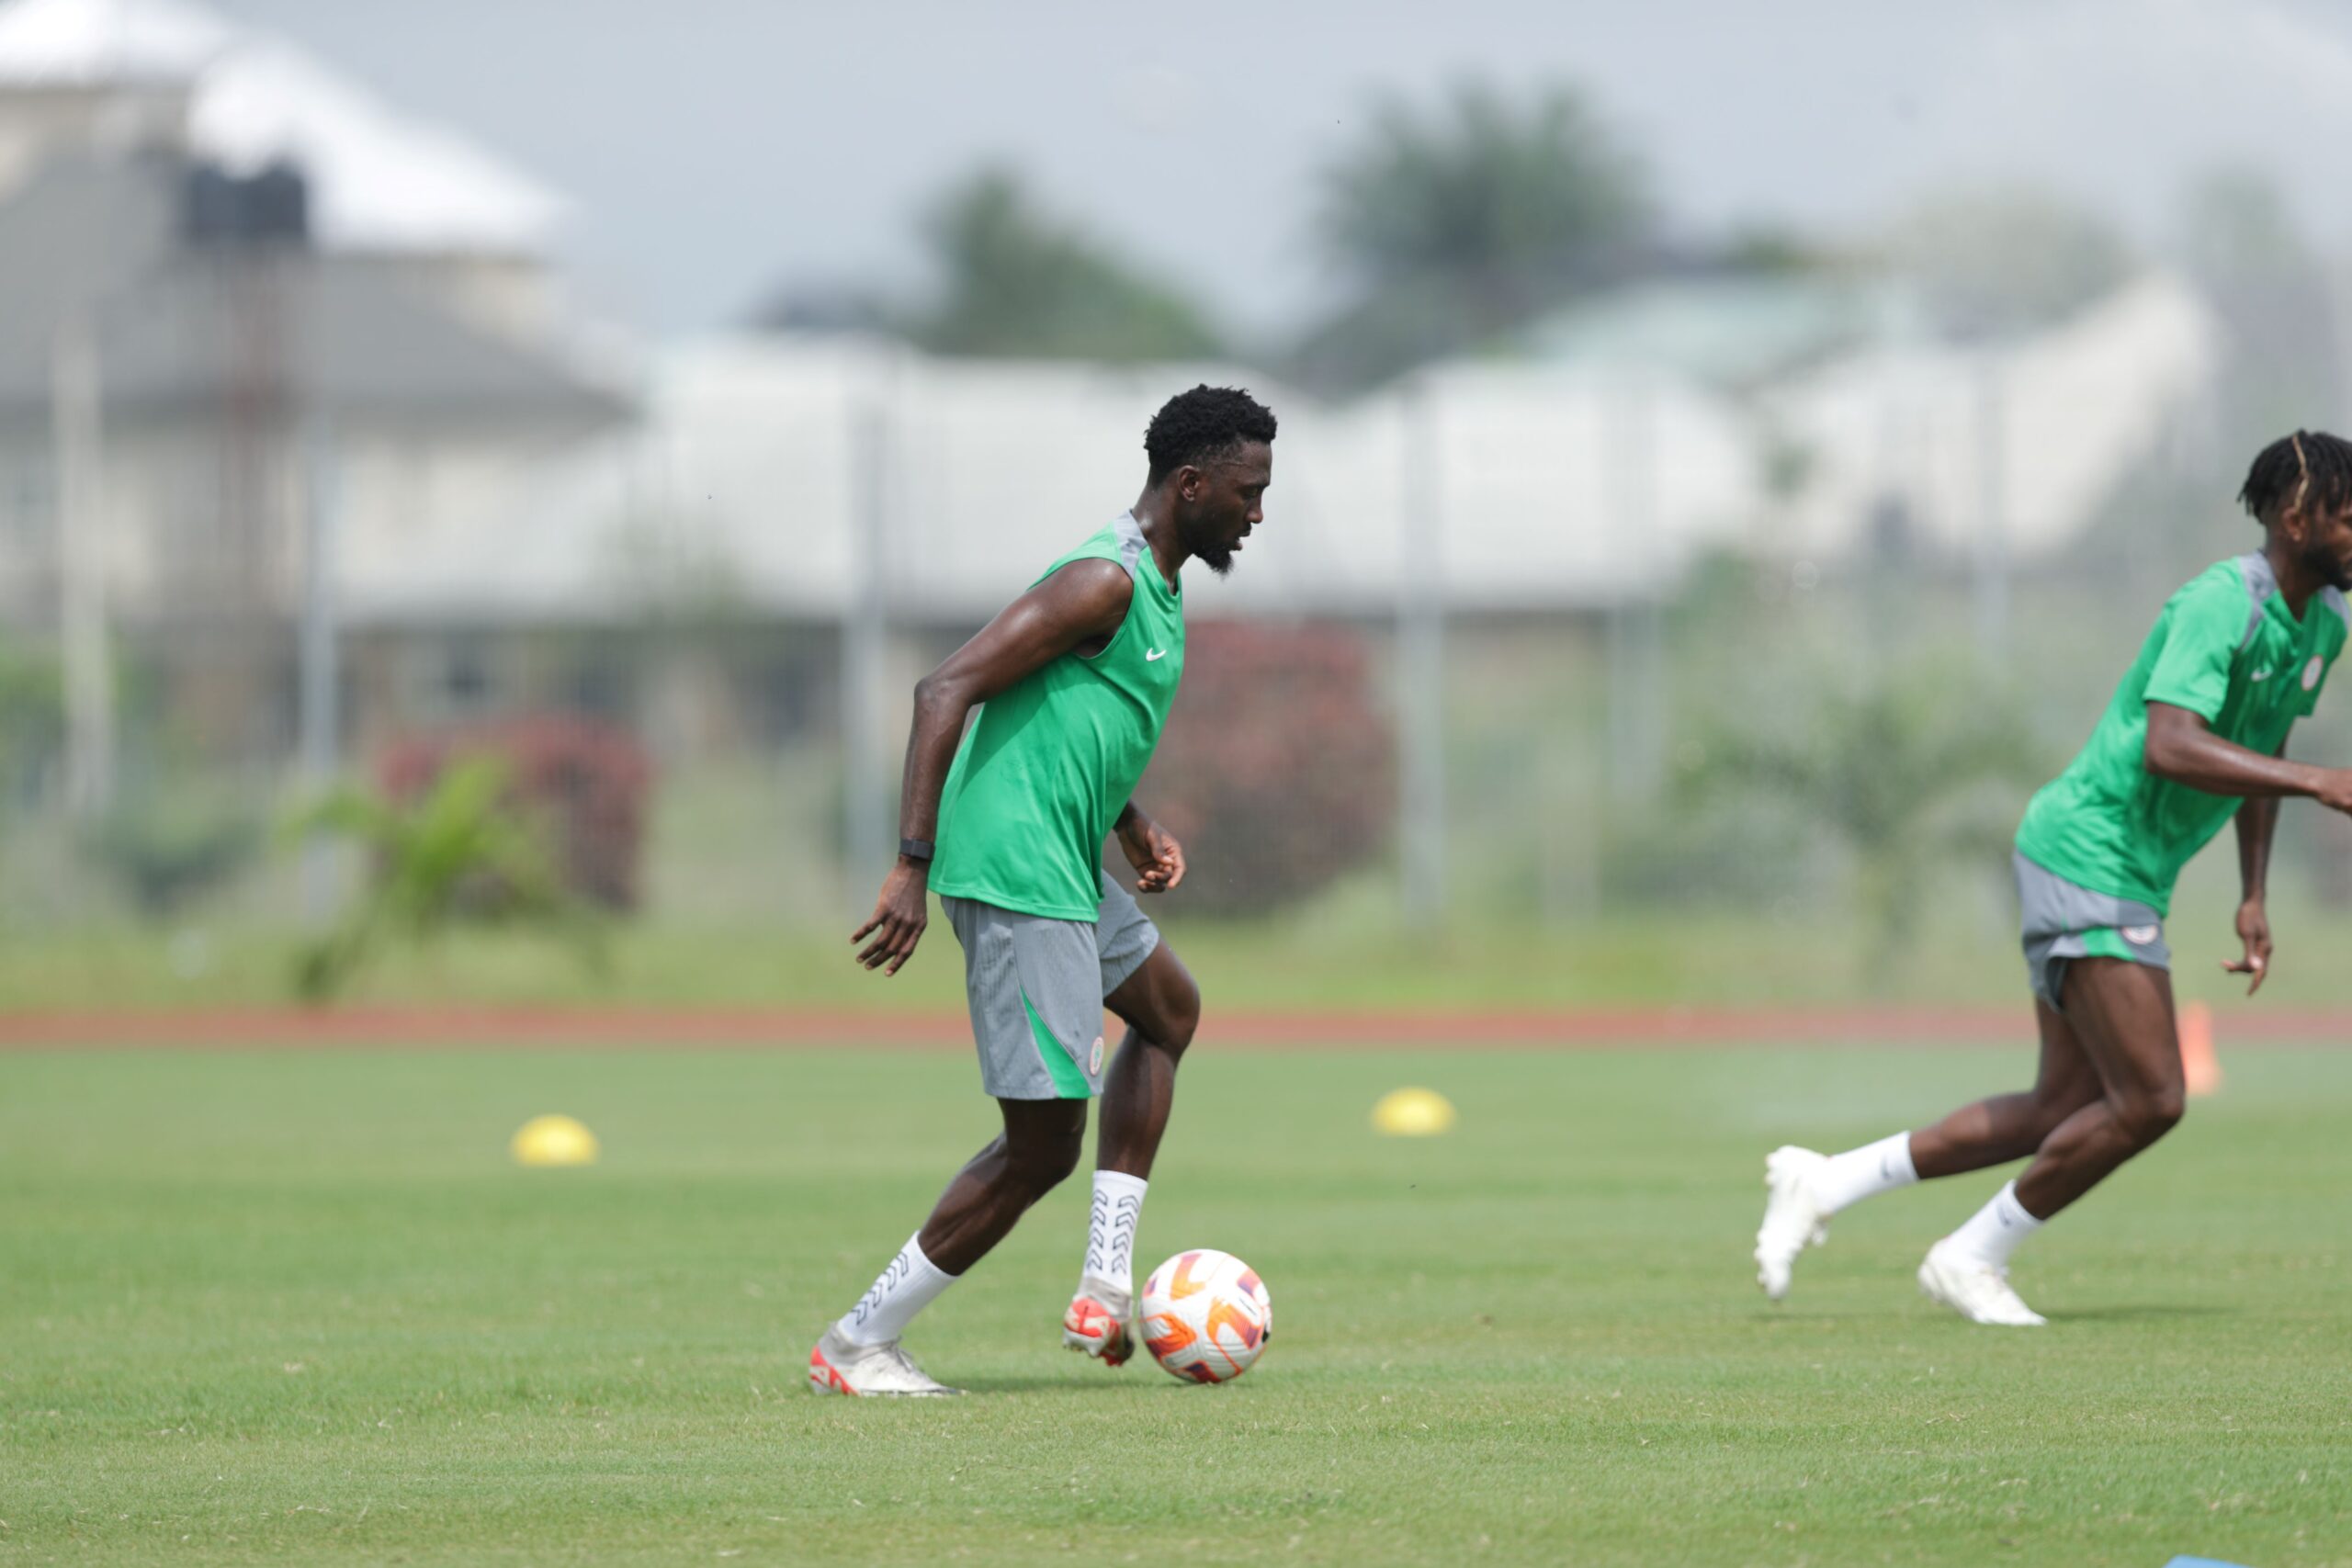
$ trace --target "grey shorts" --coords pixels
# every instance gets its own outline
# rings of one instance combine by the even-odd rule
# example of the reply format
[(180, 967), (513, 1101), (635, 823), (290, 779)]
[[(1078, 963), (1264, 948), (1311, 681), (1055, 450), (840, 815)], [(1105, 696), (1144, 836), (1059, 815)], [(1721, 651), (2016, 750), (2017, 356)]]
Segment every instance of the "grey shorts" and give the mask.
[(2091, 956), (2117, 958), (2169, 970), (2170, 955), (2158, 913), (2147, 904), (2090, 890), (2053, 874), (2018, 852), (2012, 852), (2020, 901), (2023, 947), (2033, 993), (2055, 1010), (2064, 1011), (2061, 1000), (2067, 966), (2074, 958)]
[(1007, 1100), (1087, 1099), (1101, 1092), (1106, 1053), (1102, 1001), (1143, 964), (1160, 942), (1157, 930), (1128, 892), (1105, 875), (1097, 920), (1085, 922), (1034, 916), (968, 899), (942, 895), (941, 903), (965, 952), (968, 1007), (987, 1094)]

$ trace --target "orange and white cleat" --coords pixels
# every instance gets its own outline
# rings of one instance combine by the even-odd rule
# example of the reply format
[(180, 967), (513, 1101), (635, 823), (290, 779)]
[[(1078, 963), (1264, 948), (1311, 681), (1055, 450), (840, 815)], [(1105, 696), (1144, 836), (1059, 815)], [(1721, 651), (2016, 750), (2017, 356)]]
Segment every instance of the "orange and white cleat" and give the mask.
[(1081, 1351), (1111, 1367), (1124, 1366), (1134, 1353), (1135, 1339), (1129, 1325), (1131, 1302), (1090, 1280), (1073, 1299), (1063, 1319), (1063, 1340), (1067, 1348)]
[(963, 1391), (940, 1383), (922, 1371), (894, 1340), (876, 1346), (860, 1346), (846, 1338), (836, 1326), (828, 1329), (810, 1352), (808, 1380), (815, 1393), (863, 1396), (923, 1397), (960, 1394)]

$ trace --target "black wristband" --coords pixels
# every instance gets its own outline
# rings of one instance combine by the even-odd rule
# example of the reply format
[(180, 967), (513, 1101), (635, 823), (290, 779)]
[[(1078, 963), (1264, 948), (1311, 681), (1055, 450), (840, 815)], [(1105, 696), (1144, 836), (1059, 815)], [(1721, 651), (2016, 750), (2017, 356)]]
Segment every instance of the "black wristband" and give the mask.
[(935, 856), (935, 847), (933, 841), (920, 839), (902, 838), (899, 847), (899, 854), (903, 858), (930, 863)]

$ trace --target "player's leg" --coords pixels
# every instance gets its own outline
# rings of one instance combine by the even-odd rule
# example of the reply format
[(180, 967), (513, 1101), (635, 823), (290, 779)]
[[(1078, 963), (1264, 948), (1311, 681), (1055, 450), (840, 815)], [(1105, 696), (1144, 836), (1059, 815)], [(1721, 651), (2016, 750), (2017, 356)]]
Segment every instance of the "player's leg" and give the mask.
[(1107, 1073), (1098, 1134), (1098, 1168), (1148, 1180), (1170, 1115), (1177, 1068), (1198, 1027), (1201, 1005), (1200, 992), (1187, 968), (1163, 942), (1105, 1000), (1111, 1011), (1128, 1026)]
[(1958, 1109), (1939, 1122), (1908, 1134), (1907, 1151), (1917, 1179), (1927, 1180), (2007, 1163), (2033, 1155), (2062, 1123), (2082, 1108), (2103, 1098), (2100, 1077), (2065, 1016), (2037, 997), (2036, 1016), (2041, 1040), (2040, 1060), (2035, 1084), (2030, 1091), (1989, 1098)]
[(1080, 1283), (1064, 1320), (1064, 1343), (1116, 1366), (1132, 1352), (1133, 1249), (1150, 1171), (1171, 1110), (1176, 1069), (1198, 1026), (1201, 997), (1190, 975), (1123, 888), (1107, 881), (1098, 936), (1105, 1006), (1128, 1027), (1105, 1076), (1087, 1245)]
[(2079, 1198), (2120, 1165), (2164, 1136), (2182, 1118), (2186, 1092), (2169, 971), (2148, 964), (2104, 957), (2075, 960), (2065, 984), (2068, 1008), (2104, 1091), (2055, 1126), (2016, 1184), (2019, 1201), (2037, 1220), (2046, 1221)]
[(915, 1315), (1004, 1237), (1026, 1210), (1074, 1170), (1082, 1152), (1087, 1100), (1101, 1088), (1101, 1016), (1094, 928), (1091, 924), (1027, 916), (968, 900), (941, 900), (966, 953), (967, 995), (984, 1089), (999, 1101), (1004, 1132), (972, 1157), (950, 1182), (921, 1230), (908, 1241), (859, 1304), (829, 1329), (811, 1356), (810, 1382), (822, 1393), (949, 1393), (916, 1370), (897, 1342)]
[(1075, 1170), (1081, 1156), (1087, 1111), (1086, 1100), (1000, 1100), (1005, 1132), (980, 1150), (952, 1179), (915, 1238), (925, 1257), (947, 1275), (960, 1277), (1008, 1235), (1023, 1214)]
[(2070, 961), (2064, 983), (2066, 1018), (2098, 1077), (2102, 1092), (2053, 1127), (2023, 1175), (1931, 1250), (1920, 1271), (1920, 1282), (1929, 1294), (1980, 1322), (2027, 1325), (2041, 1322), (2006, 1284), (2008, 1261), (2020, 1243), (2122, 1163), (2163, 1136), (2182, 1115), (2185, 1098), (2171, 987), (2159, 940), (2152, 954), (2136, 957), (2090, 955)]
[(1791, 1145), (1774, 1151), (1767, 1159), (1768, 1206), (1755, 1245), (1759, 1283), (1771, 1300), (1784, 1299), (1797, 1258), (1806, 1247), (1826, 1241), (1828, 1218), (1866, 1198), (1920, 1181), (2026, 1157), (2070, 1114), (2101, 1095), (2099, 1077), (2064, 1015), (2037, 996), (2036, 1013), (2041, 1040), (2039, 1069), (2032, 1089), (1972, 1102), (1922, 1130), (1897, 1134), (1832, 1156)]
[(1828, 1218), (1865, 1198), (1930, 1179), (2025, 1157), (2071, 1114), (2103, 1093), (2098, 1076), (2058, 1003), (2070, 956), (2082, 953), (2086, 929), (2154, 913), (2066, 883), (2019, 854), (2012, 856), (2019, 899), (2021, 937), (2041, 1038), (2041, 1062), (2033, 1089), (1972, 1103), (1924, 1130), (1896, 1134), (1831, 1156), (1791, 1145), (1768, 1156), (1766, 1178), (1770, 1197), (1754, 1251), (1759, 1283), (1773, 1301), (1785, 1297), (1796, 1259), (1806, 1247), (1826, 1241)]
[(899, 1348), (899, 1338), (919, 1314), (1007, 1235), (1023, 1213), (1076, 1168), (1082, 1148), (1087, 1103), (1083, 1100), (999, 1100), (1005, 1130), (968, 1161), (950, 1182), (920, 1231), (910, 1239), (856, 1304), (825, 1334), (810, 1355), (810, 1382), (820, 1392), (865, 1394), (933, 1394), (957, 1392), (927, 1377)]

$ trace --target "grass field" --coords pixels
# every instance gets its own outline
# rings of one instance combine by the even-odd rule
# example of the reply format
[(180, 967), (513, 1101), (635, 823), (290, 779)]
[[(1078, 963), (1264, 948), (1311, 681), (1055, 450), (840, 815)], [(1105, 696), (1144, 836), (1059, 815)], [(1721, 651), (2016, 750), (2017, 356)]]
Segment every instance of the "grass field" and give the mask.
[[(1279, 919), (1168, 923), (1170, 940), (1209, 987), (1214, 1007), (1246, 1010), (1581, 1008), (1902, 1002), (2026, 1007), (2013, 909), (1990, 897), (1937, 911), (1913, 950), (1883, 972), (1871, 970), (1860, 931), (1828, 913), (1758, 920), (1736, 912), (1637, 913), (1555, 927), (1466, 920), (1440, 936), (1407, 931), (1396, 923)], [(887, 981), (854, 965), (846, 920), (825, 926), (630, 920), (614, 928), (610, 972), (595, 976), (544, 935), (478, 930), (435, 948), (395, 947), (360, 978), (347, 999), (356, 1003), (963, 1010), (962, 958), (934, 904), (932, 931), (911, 965)], [(0, 926), (0, 1011), (288, 1004), (298, 941), (288, 929), (266, 925), (52, 927), (24, 917)], [(2253, 1010), (2344, 1007), (2342, 971), (2333, 957), (2352, 945), (2352, 916), (2285, 898), (2273, 905), (2278, 965)], [(2219, 965), (2242, 951), (2233, 936), (2233, 891), (2203, 885), (2181, 896), (2168, 925), (2179, 995), (2235, 1008), (2245, 987)]]
[[(967, 1060), (910, 1052), (0, 1055), (0, 1562), (1570, 1562), (1598, 1564), (2154, 1564), (2188, 1551), (2270, 1568), (2352, 1563), (2351, 1054), (2244, 1050), (2172, 1141), (2030, 1245), (2017, 1280), (2053, 1325), (2032, 1334), (1972, 1328), (1921, 1302), (1909, 1277), (1925, 1245), (1991, 1191), (1989, 1175), (1893, 1196), (1845, 1216), (1784, 1310), (1769, 1310), (1748, 1279), (1760, 1154), (1786, 1137), (1837, 1145), (1883, 1134), (2021, 1074), (2017, 1050), (1273, 1055), (1204, 1043), (1144, 1218), (1143, 1261), (1193, 1244), (1233, 1249), (1263, 1270), (1276, 1300), (1276, 1341), (1259, 1369), (1229, 1389), (1182, 1386), (1145, 1364), (1114, 1374), (1062, 1352), (1054, 1333), (1083, 1239), (1083, 1183), (1065, 1187), (918, 1325), (910, 1347), (971, 1398), (906, 1405), (812, 1398), (801, 1386), (807, 1346), (910, 1231), (951, 1165), (990, 1130)], [(582, 1115), (606, 1142), (595, 1169), (521, 1172), (503, 1158), (512, 1127), (550, 1109)], [(1407, 1081), (1445, 1089), (1464, 1111), (1459, 1132), (1424, 1143), (1379, 1140), (1364, 1124), (1374, 1097)]]

